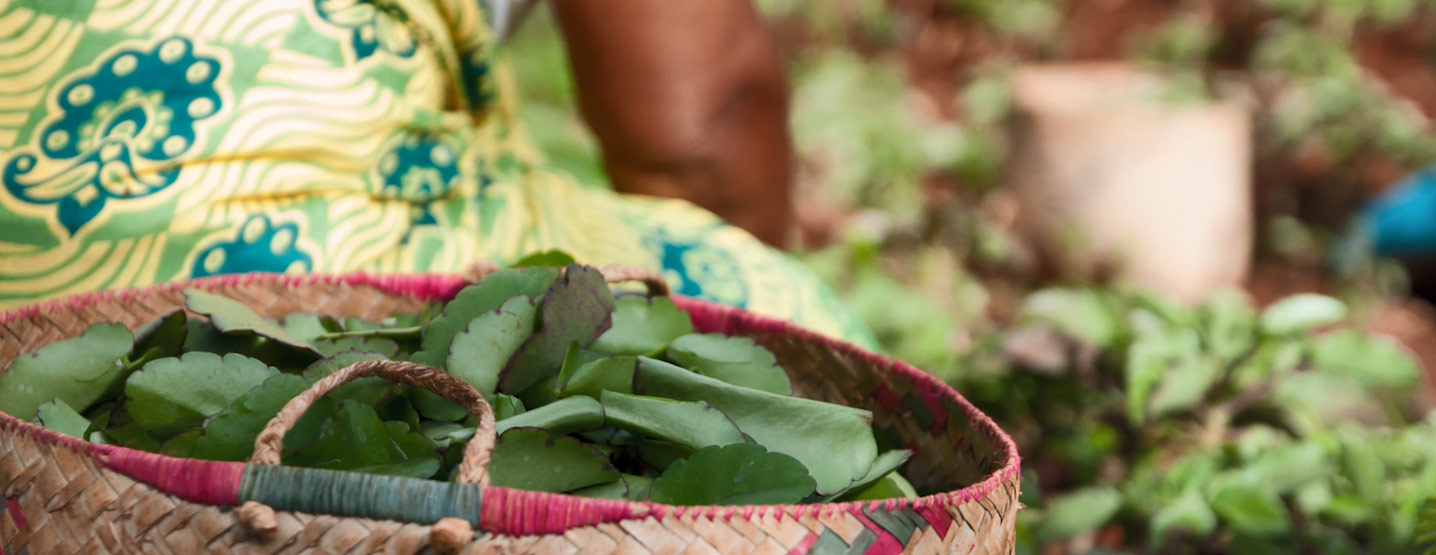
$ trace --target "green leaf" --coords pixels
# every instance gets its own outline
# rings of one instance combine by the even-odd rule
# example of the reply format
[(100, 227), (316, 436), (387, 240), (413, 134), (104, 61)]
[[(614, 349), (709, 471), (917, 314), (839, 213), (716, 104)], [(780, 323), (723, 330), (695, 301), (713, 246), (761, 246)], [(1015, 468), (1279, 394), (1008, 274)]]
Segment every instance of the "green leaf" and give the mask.
[(388, 432), (389, 445), (388, 449), (390, 464), (377, 467), (362, 468), (358, 471), (423, 478), (432, 477), (439, 469), (441, 462), (433, 442), (421, 434), (416, 432), (403, 422), (390, 421), (384, 423)]
[(501, 270), (486, 277), (477, 284), (465, 288), (446, 304), (438, 317), (423, 326), (421, 350), (414, 355), (412, 361), (440, 368), (446, 362), (453, 338), (467, 328), (474, 319), (485, 313), (497, 310), (508, 300), (521, 295), (537, 300), (558, 280), (560, 272), (556, 268), (535, 267), (518, 270)]
[(1252, 346), (1255, 339), (1256, 321), (1256, 314), (1247, 295), (1239, 290), (1224, 290), (1210, 296), (1198, 310), (1201, 332), (1209, 350), (1222, 360), (1231, 360), (1236, 358)]
[(565, 435), (571, 433), (596, 429), (604, 424), (604, 410), (598, 401), (588, 397), (577, 396), (559, 400), (522, 413), (498, 422), (495, 431), (501, 435), (510, 429), (523, 427), (528, 428), (542, 428), (556, 435)]
[(643, 463), (659, 471), (665, 470), (677, 461), (685, 459), (695, 453), (695, 448), (671, 442), (642, 439), (636, 443), (639, 458)]
[(1336, 299), (1318, 294), (1297, 294), (1282, 299), (1269, 306), (1262, 314), (1259, 321), (1260, 328), (1264, 333), (1272, 335), (1288, 335), (1339, 322), (1347, 316), (1347, 305)]
[(314, 341), (315, 348), (325, 357), (332, 357), (341, 352), (362, 352), (379, 354), (388, 359), (395, 359), (401, 348), (395, 340), (384, 337), (362, 336), (345, 336), (332, 339), (319, 339)]
[(672, 361), (693, 371), (731, 384), (782, 395), (791, 395), (791, 384), (785, 371), (777, 365), (776, 358), (769, 350), (756, 344), (751, 338), (725, 336), (721, 334), (688, 334), (673, 340), (666, 354)]
[(1167, 376), (1157, 388), (1151, 399), (1151, 412), (1154, 417), (1195, 407), (1206, 395), (1208, 391), (1220, 376), (1221, 368), (1217, 362), (1207, 356), (1190, 356), (1168, 371)]
[(306, 313), (289, 313), (280, 320), (281, 327), (292, 337), (311, 343), (317, 339), (332, 333), (330, 326), (338, 327), (332, 318)]
[(1214, 531), (1217, 523), (1216, 516), (1201, 495), (1194, 489), (1189, 489), (1175, 500), (1160, 509), (1151, 519), (1153, 537), (1159, 540), (1164, 538), (1173, 530), (1184, 530), (1196, 537), (1206, 537)]
[[(340, 401), (346, 399), (354, 399), (372, 406), (379, 406), (400, 393), (403, 388), (399, 385), (381, 377), (366, 377), (353, 380), (334, 389), (324, 397)], [(342, 351), (315, 362), (302, 371), (302, 375), (311, 382), (315, 382), (333, 373), (359, 362), (371, 360), (384, 360), (388, 358), (378, 352)]]
[(1352, 377), (1367, 387), (1406, 388), (1414, 387), (1420, 383), (1419, 365), (1408, 350), (1389, 338), (1370, 335), (1354, 330), (1340, 330), (1317, 338), (1312, 345), (1312, 363), (1316, 371), (1336, 373)]
[(161, 445), (158, 451), (159, 454), (179, 458), (194, 458), (194, 451), (197, 441), (201, 436), (201, 430), (189, 430), (170, 439)]
[(1107, 487), (1089, 487), (1072, 492), (1057, 498), (1051, 502), (1044, 516), (1037, 526), (1036, 533), (1043, 543), (1068, 538), (1096, 530), (1113, 518), (1122, 504), (1121, 494), (1117, 490)]
[(577, 395), (583, 395), (597, 399), (603, 391), (612, 391), (618, 393), (631, 393), (633, 388), (633, 379), (638, 363), (635, 357), (604, 357), (573, 365), (577, 368), (571, 372), (571, 376), (560, 376), (558, 396), (562, 398)]
[(72, 408), (62, 400), (57, 398), (40, 405), (37, 410), (38, 423), (46, 429), (84, 440), (91, 425), (91, 422)]
[(420, 424), (420, 433), (431, 441), (440, 446), (467, 441), (475, 434), (475, 428), (462, 423), (448, 422), (425, 421)]
[(609, 483), (584, 488), (570, 492), (571, 495), (582, 497), (605, 499), (637, 501), (646, 501), (653, 479), (641, 476), (626, 474), (621, 474), (620, 479)]
[(441, 459), (436, 455), (429, 458), (417, 458), (379, 465), (355, 468), (351, 471), (373, 474), (399, 476), (423, 479), (428, 479), (432, 477), (438, 472), (442, 465)]
[(877, 456), (877, 446), (871, 430), (872, 415), (868, 411), (805, 399), (792, 397), (736, 386), (654, 359), (641, 358), (634, 382), (635, 393), (684, 401), (705, 401), (731, 418), (743, 432), (760, 444), (774, 451), (792, 456), (802, 463), (817, 482), (817, 493), (828, 495), (848, 487), (867, 473)]
[(596, 351), (616, 355), (639, 355), (652, 356), (663, 351), (674, 340), (693, 331), (691, 320), (686, 312), (682, 311), (667, 297), (648, 298), (640, 295), (630, 295), (615, 298), (611, 327), (594, 341), (591, 348)]
[(481, 314), (453, 339), (447, 358), (447, 367), (448, 372), (466, 381), (481, 393), (490, 394), (495, 392), (501, 370), (522, 344), (533, 333), (536, 308), (528, 297), (518, 296), (504, 303), (498, 310)]
[(17, 357), (0, 377), (0, 411), (23, 420), (32, 420), (41, 404), (57, 398), (82, 411), (110, 393), (125, 377), (124, 359), (133, 347), (133, 337), (127, 328), (119, 324), (102, 323), (90, 326), (78, 337), (50, 344), (34, 353)]
[(910, 450), (901, 449), (888, 451), (879, 455), (874, 461), (868, 472), (845, 491), (829, 496), (828, 501), (844, 496), (851, 492), (865, 490), (869, 485), (894, 472), (909, 460), (914, 452)]
[(192, 352), (177, 358), (173, 357), (152, 361), (130, 376), (125, 385), (126, 409), (137, 424), (156, 435), (167, 436), (200, 426), (206, 418), (219, 413), (248, 391), (258, 386), (271, 376), (278, 374), (277, 370), (259, 361), (234, 353), (221, 356), (211, 353)]
[(265, 379), (261, 384), (245, 393), (205, 423), (203, 433), (195, 442), (193, 452), (195, 457), (208, 460), (241, 461), (248, 459), (252, 453), (256, 438), (265, 425), (276, 416), (286, 403), (311, 387), (312, 382), (304, 377), (288, 374), (278, 374)]
[(790, 456), (766, 450), (761, 445), (740, 443), (724, 446), (712, 446), (699, 450), (686, 459), (675, 462), (651, 485), (650, 498), (651, 502), (673, 505), (747, 505), (796, 503), (814, 492), (815, 482), (802, 463)]
[(527, 410), (523, 402), (518, 398), (508, 395), (497, 393), (487, 397), (495, 416), (496, 421), (513, 417), (523, 413)]
[(506, 393), (521, 393), (546, 378), (557, 376), (570, 343), (577, 342), (581, 347), (589, 344), (608, 328), (613, 307), (612, 295), (602, 275), (594, 268), (570, 265), (556, 284), (548, 290), (540, 307), (540, 326), (523, 344), (510, 360), (500, 375), (499, 389)]
[(1228, 525), (1237, 530), (1258, 535), (1278, 534), (1286, 531), (1290, 524), (1287, 510), (1275, 493), (1263, 488), (1255, 487), (1236, 481), (1216, 482), (1210, 501), (1212, 507)]
[(556, 249), (534, 252), (526, 255), (509, 266), (515, 268), (538, 267), (564, 267), (575, 263), (575, 259), (567, 253)]
[(913, 499), (918, 497), (918, 493), (908, 481), (895, 470), (884, 475), (865, 487), (851, 490), (839, 499), (844, 502), (895, 499)]
[[(1142, 423), (1148, 417), (1152, 394), (1156, 392), (1173, 362), (1191, 358), (1200, 350), (1200, 339), (1193, 329), (1181, 329), (1141, 336), (1128, 347), (1124, 372), (1128, 419), (1134, 423)], [(1191, 393), (1185, 392), (1169, 391), (1166, 395), (1170, 397), (1175, 393)], [(1178, 396), (1177, 401), (1183, 400)]]
[(556, 437), (541, 429), (533, 428), (512, 428), (499, 437), (488, 468), (492, 485), (535, 491), (560, 493), (617, 480), (620, 474), (602, 453), (569, 437)]
[(175, 310), (151, 321), (134, 331), (134, 344), (129, 356), (132, 368), (142, 366), (134, 363), (142, 359), (149, 360), (180, 355), (187, 335), (186, 316), (184, 310)]
[(1381, 507), (1385, 505), (1387, 498), (1386, 490), (1388, 485), (1387, 470), (1382, 460), (1358, 434), (1350, 430), (1342, 430), (1341, 437), (1344, 475), (1350, 480), (1363, 501), (1372, 507)]
[(1098, 348), (1109, 348), (1122, 334), (1121, 320), (1106, 304), (1097, 292), (1091, 290), (1053, 288), (1039, 291), (1027, 297), (1019, 313), (1019, 319), (1023, 321), (1035, 321), (1050, 324), (1066, 334), (1084, 341)]
[[(744, 442), (745, 438), (737, 426), (723, 413), (704, 402), (684, 402), (661, 398), (632, 395), (603, 391), (599, 400), (606, 423), (635, 434), (676, 443), (698, 449)], [(591, 399), (588, 397), (574, 397), (570, 399)]]
[(295, 348), (321, 354), (316, 348), (307, 341), (293, 335), (277, 322), (259, 316), (252, 309), (240, 302), (223, 296), (199, 290), (189, 289), (184, 292), (186, 299), (186, 307), (191, 311), (208, 316), (213, 326), (222, 332), (250, 332)]
[(425, 418), (438, 421), (453, 422), (458, 421), (466, 417), (468, 413), (466, 409), (442, 396), (425, 389), (416, 387), (408, 389), (408, 396), (417, 412)]
[(150, 452), (156, 452), (161, 448), (161, 443), (133, 421), (122, 405), (112, 413), (109, 424), (104, 429), (102, 433), (114, 443), (129, 448)]
[(283, 461), (286, 465), (347, 470), (386, 465), (390, 463), (389, 448), (389, 430), (372, 407), (350, 400), (341, 402), (334, 416), (323, 423), (318, 440), (311, 445), (286, 454)]

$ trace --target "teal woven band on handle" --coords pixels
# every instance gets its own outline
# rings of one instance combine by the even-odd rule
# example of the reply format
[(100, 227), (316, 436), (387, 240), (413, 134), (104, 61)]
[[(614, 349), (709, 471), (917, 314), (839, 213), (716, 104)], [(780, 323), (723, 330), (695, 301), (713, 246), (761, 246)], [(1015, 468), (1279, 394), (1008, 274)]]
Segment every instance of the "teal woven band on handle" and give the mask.
[(479, 486), (412, 478), (323, 469), (250, 464), (245, 467), (240, 486), (238, 503), (253, 500), (277, 510), (390, 520), (428, 525), (449, 517), (461, 518), (478, 529), (482, 503), (482, 490)]

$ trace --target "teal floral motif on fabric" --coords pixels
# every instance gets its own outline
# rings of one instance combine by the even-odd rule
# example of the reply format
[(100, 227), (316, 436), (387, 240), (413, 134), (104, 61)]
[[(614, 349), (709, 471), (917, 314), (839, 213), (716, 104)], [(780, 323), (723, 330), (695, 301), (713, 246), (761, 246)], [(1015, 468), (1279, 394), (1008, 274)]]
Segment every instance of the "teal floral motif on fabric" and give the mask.
[(350, 41), (356, 60), (363, 60), (381, 50), (399, 57), (411, 57), (418, 51), (418, 42), (411, 28), (405, 11), (391, 0), (314, 0), (314, 6), (318, 15), (327, 22), (350, 31)]
[(731, 254), (700, 241), (684, 241), (670, 235), (658, 228), (645, 235), (644, 243), (658, 258), (665, 276), (671, 284), (676, 284), (672, 291), (681, 295), (709, 300), (742, 308), (747, 306), (749, 295), (737, 263)]
[(413, 205), (415, 213), (410, 228), (401, 241), (407, 242), (414, 226), (439, 224), (432, 211), (432, 202), (449, 196), (461, 177), (455, 147), (431, 134), (412, 133), (406, 135), (394, 148), (379, 159), (377, 172), (382, 182), (382, 196), (404, 200)]
[[(221, 67), (216, 59), (196, 55), (189, 40), (177, 36), (160, 41), (150, 51), (125, 49), (102, 61), (94, 71), (74, 76), (54, 94), (61, 116), (43, 127), (37, 135), (39, 154), (23, 153), (11, 158), (0, 171), (6, 191), (15, 198), (30, 204), (55, 204), (58, 222), (72, 236), (102, 212), (110, 200), (150, 196), (174, 184), (184, 166), (168, 163), (194, 147), (197, 122), (215, 114), (222, 104), (214, 83)], [(40, 176), (39, 168), (55, 168)], [(146, 160), (151, 167), (138, 168)]]
[(253, 215), (248, 218), (234, 238), (211, 246), (200, 252), (192, 269), (192, 276), (196, 277), (257, 271), (262, 272), (313, 271), (312, 257), (298, 249), (297, 242), (300, 232), (298, 225), (292, 222), (275, 225), (266, 215)]

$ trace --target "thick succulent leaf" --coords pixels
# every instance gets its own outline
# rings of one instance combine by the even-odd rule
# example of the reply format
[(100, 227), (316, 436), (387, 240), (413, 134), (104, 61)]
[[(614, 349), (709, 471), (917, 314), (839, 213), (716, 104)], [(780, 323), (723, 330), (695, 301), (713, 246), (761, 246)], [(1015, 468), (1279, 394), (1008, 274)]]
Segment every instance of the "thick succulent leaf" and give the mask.
[(689, 334), (675, 339), (668, 348), (667, 357), (679, 365), (699, 373), (731, 384), (782, 395), (791, 395), (791, 383), (785, 371), (777, 365), (776, 358), (770, 351), (746, 337), (732, 337), (719, 334)]
[(339, 353), (349, 351), (381, 354), (384, 358), (394, 359), (400, 351), (400, 345), (393, 339), (385, 337), (363, 336), (344, 336), (331, 339), (319, 339), (314, 341), (315, 348), (326, 357), (332, 357)]
[(142, 369), (132, 374), (125, 384), (126, 409), (135, 422), (155, 435), (166, 436), (201, 426), (205, 419), (222, 411), (237, 399), (279, 372), (260, 361), (233, 353), (221, 357), (215, 354), (197, 352), (150, 362)]
[[(373, 406), (379, 406), (400, 393), (402, 386), (381, 377), (366, 377), (353, 380), (338, 387), (324, 397), (338, 401), (346, 399), (354, 399)], [(314, 382), (358, 362), (373, 360), (384, 360), (388, 358), (379, 353), (356, 351), (341, 351), (329, 357), (315, 362), (302, 371), (302, 375), (307, 379)]]
[(252, 309), (240, 302), (220, 295), (203, 291), (190, 289), (185, 291), (186, 307), (191, 311), (208, 316), (213, 326), (222, 332), (250, 332), (295, 348), (321, 354), (314, 346), (304, 339), (296, 337), (277, 322), (259, 316)]
[(334, 329), (339, 329), (338, 325), (332, 318), (308, 313), (290, 313), (280, 320), (281, 327), (293, 337), (310, 343), (333, 332)]
[(413, 362), (440, 367), (446, 362), (453, 338), (469, 326), (470, 322), (484, 313), (499, 309), (505, 302), (519, 295), (538, 300), (558, 280), (560, 272), (557, 268), (535, 267), (518, 270), (501, 270), (486, 277), (481, 281), (460, 291), (453, 300), (446, 304), (438, 317), (423, 326), (422, 349), (413, 356)]
[(604, 424), (604, 410), (598, 401), (588, 397), (579, 396), (556, 401), (505, 419), (498, 422), (496, 428), (497, 434), (502, 434), (511, 429), (523, 427), (544, 429), (555, 435), (565, 435), (571, 433), (597, 429)]
[(619, 473), (602, 453), (569, 437), (557, 437), (539, 428), (512, 428), (500, 436), (493, 452), (488, 469), (492, 485), (512, 488), (560, 493), (614, 481), (619, 478)]
[(867, 474), (877, 456), (877, 446), (871, 430), (872, 415), (868, 411), (806, 399), (792, 397), (736, 386), (653, 359), (641, 358), (634, 382), (635, 393), (686, 401), (705, 401), (730, 417), (747, 436), (773, 451), (789, 455), (801, 462), (816, 481), (818, 495), (829, 495), (845, 489)]
[(636, 501), (647, 501), (653, 478), (629, 474), (621, 474), (619, 480), (568, 492), (572, 495), (582, 497), (606, 499)]
[(90, 326), (78, 337), (50, 344), (34, 353), (17, 357), (0, 377), (0, 411), (23, 420), (33, 419), (39, 406), (52, 399), (59, 399), (78, 411), (83, 411), (112, 391), (125, 377), (124, 359), (133, 347), (133, 335), (124, 325), (103, 323)]
[(554, 249), (530, 253), (512, 264), (511, 267), (519, 268), (534, 267), (564, 267), (575, 263), (575, 258), (564, 251)]
[(390, 464), (389, 443), (389, 430), (372, 407), (350, 400), (340, 402), (336, 414), (322, 425), (319, 437), (312, 445), (285, 454), (284, 461), (286, 465), (349, 470)]
[[(695, 449), (744, 442), (745, 438), (737, 426), (724, 414), (703, 401), (685, 402), (661, 398), (629, 395), (605, 391), (600, 396), (602, 411), (607, 423), (635, 434), (685, 445)], [(587, 397), (573, 397), (572, 399), (590, 399)]]
[(671, 466), (674, 462), (685, 459), (693, 454), (697, 450), (688, 446), (671, 442), (645, 439), (637, 440), (636, 447), (639, 459), (646, 465), (660, 472)]
[(498, 310), (484, 313), (472, 320), (465, 330), (454, 337), (447, 356), (447, 371), (467, 382), (481, 393), (490, 394), (495, 392), (501, 370), (522, 344), (533, 333), (536, 308), (528, 297), (519, 296), (506, 301)]
[(467, 410), (463, 407), (438, 394), (422, 388), (409, 388), (408, 396), (417, 412), (425, 418), (438, 421), (453, 422), (461, 420), (467, 416)]
[(652, 356), (663, 351), (674, 340), (693, 331), (692, 323), (687, 313), (681, 310), (667, 297), (650, 298), (638, 295), (630, 295), (615, 298), (611, 327), (593, 342), (591, 349), (612, 355), (641, 355)]
[(37, 419), (40, 425), (49, 430), (85, 440), (87, 432), (91, 426), (91, 422), (72, 408), (62, 400), (57, 398), (40, 405), (37, 410)]
[(790, 456), (766, 450), (760, 445), (739, 443), (725, 446), (715, 446), (701, 449), (686, 459), (674, 463), (651, 485), (650, 498), (651, 502), (674, 505), (747, 505), (796, 503), (814, 492), (815, 483), (802, 463)]
[(603, 357), (579, 364), (566, 381), (560, 376), (558, 397), (567, 397), (581, 395), (596, 398), (604, 391), (612, 391), (618, 393), (630, 393), (633, 389), (633, 380), (638, 362), (634, 357), (619, 356), (621, 357)]
[(132, 367), (143, 366), (135, 362), (180, 355), (187, 335), (186, 314), (183, 310), (175, 310), (151, 321), (134, 331), (134, 344), (129, 357)]
[(900, 449), (885, 452), (878, 456), (874, 461), (868, 472), (845, 491), (829, 496), (828, 500), (844, 497), (853, 492), (861, 492), (870, 485), (891, 474), (908, 461), (914, 453), (910, 450)]
[(159, 448), (158, 453), (167, 456), (179, 458), (195, 458), (194, 450), (198, 440), (201, 436), (201, 430), (189, 430), (174, 437), (163, 443)]
[(311, 387), (312, 382), (304, 377), (288, 374), (280, 374), (269, 377), (257, 387), (251, 389), (205, 423), (203, 433), (195, 442), (193, 452), (195, 457), (210, 460), (244, 461), (252, 454), (255, 439), (267, 423), (276, 416), (286, 403)]
[(912, 499), (918, 497), (916, 490), (900, 473), (894, 471), (886, 474), (863, 488), (852, 490), (841, 498), (842, 502), (892, 499), (896, 498), (903, 499)]
[(569, 346), (576, 341), (581, 347), (588, 345), (608, 328), (613, 307), (612, 295), (602, 275), (594, 268), (570, 265), (559, 280), (546, 294), (540, 308), (540, 326), (523, 344), (509, 361), (500, 376), (499, 389), (510, 394), (522, 392), (547, 378), (557, 376)]

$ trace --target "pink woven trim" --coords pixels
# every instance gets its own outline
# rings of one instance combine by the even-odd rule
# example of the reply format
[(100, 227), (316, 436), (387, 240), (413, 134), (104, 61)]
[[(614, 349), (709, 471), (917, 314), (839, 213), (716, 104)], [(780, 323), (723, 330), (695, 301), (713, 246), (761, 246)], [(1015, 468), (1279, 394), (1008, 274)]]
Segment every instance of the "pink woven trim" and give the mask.
[(336, 283), (373, 287), (392, 294), (430, 300), (451, 298), (466, 284), (461, 276), (434, 274), (374, 275), (360, 273), (340, 275), (248, 273), (244, 274), (232, 274), (132, 288), (100, 291), (53, 299), (39, 303), (0, 311), (0, 325), (52, 312), (62, 308), (81, 308), (107, 302), (121, 301), (126, 302), (142, 300), (159, 293), (191, 289), (211, 290), (222, 287), (260, 282), (273, 282), (288, 285), (320, 283)]
[(18, 419), (0, 412), (0, 432), (31, 438), (42, 443), (59, 446), (90, 457), (99, 467), (119, 473), (149, 485), (160, 491), (188, 501), (212, 505), (237, 505), (240, 481), (244, 467), (243, 463), (172, 458), (116, 446), (96, 444), (58, 433)]
[(647, 516), (649, 510), (645, 506), (635, 503), (609, 500), (581, 498), (571, 496), (498, 487), (486, 487), (483, 492), (480, 523), (480, 529), (494, 533), (509, 535), (560, 534), (568, 529)]

